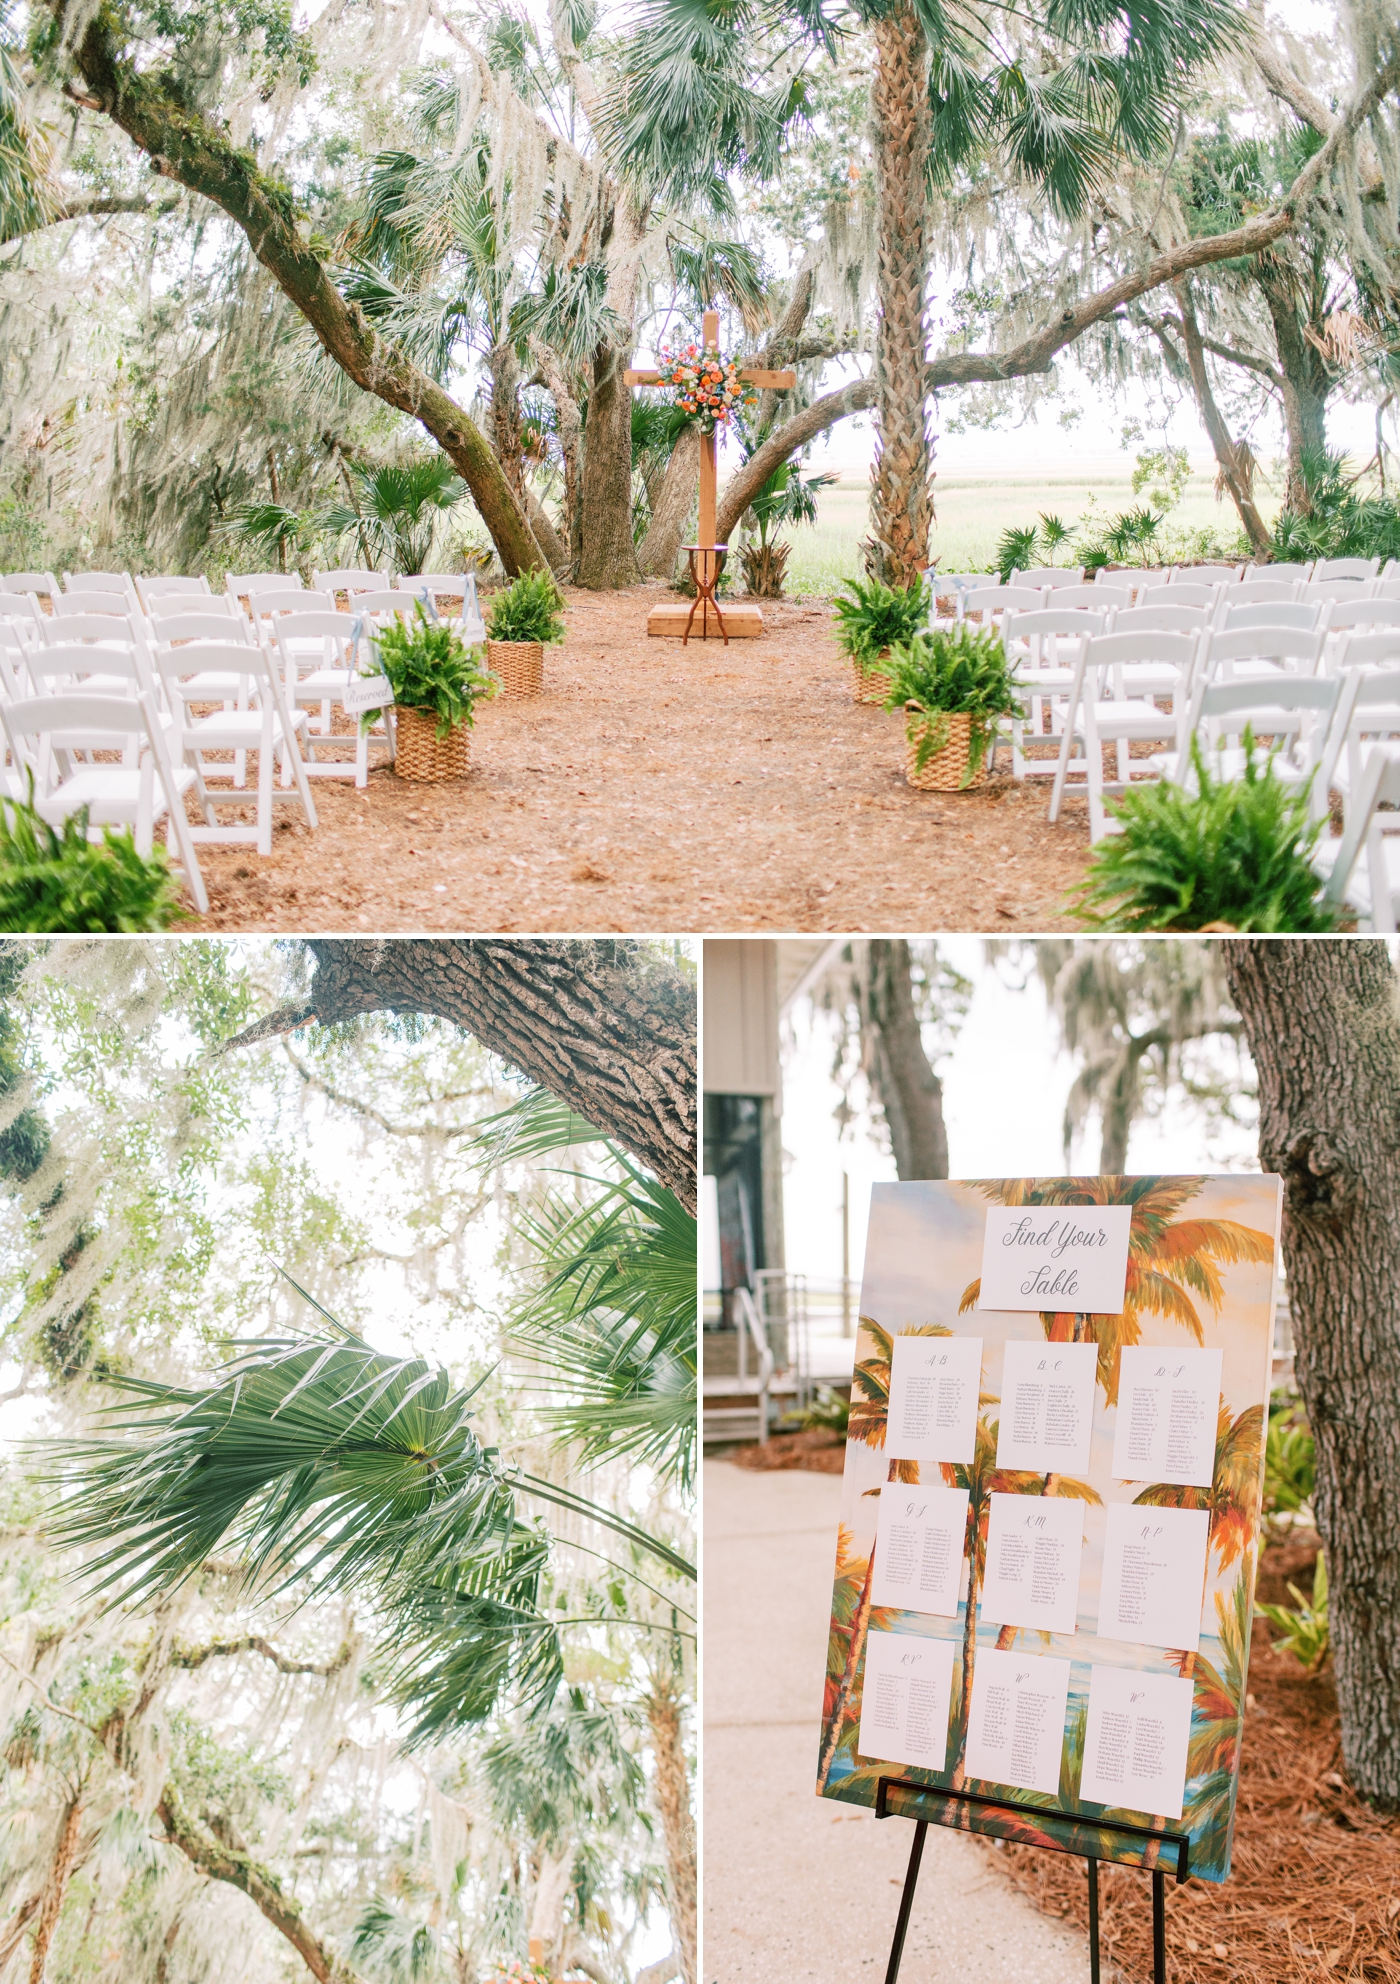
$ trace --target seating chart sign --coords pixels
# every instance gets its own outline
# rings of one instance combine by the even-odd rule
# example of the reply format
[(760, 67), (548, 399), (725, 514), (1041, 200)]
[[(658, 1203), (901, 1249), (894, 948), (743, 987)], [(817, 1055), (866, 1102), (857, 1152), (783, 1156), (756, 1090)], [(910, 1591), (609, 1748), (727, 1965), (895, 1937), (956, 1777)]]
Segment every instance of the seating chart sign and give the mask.
[[(873, 1807), (881, 1776), (1017, 1803), (1014, 1812), (947, 1801), (939, 1817), (970, 1830), (1137, 1865), (1158, 1865), (1157, 1833), (1188, 1833), (1192, 1874), (1221, 1882), (1229, 1870), (1260, 1521), (1282, 1184), (1276, 1177), (1226, 1175), (937, 1181), (876, 1185), (872, 1197), (834, 1585), (817, 1786), (820, 1796)], [(1086, 1302), (1087, 1308), (1026, 1308), (1026, 1283), (1050, 1302)], [(1148, 1829), (1148, 1838), (1113, 1833), (1114, 1821)]]

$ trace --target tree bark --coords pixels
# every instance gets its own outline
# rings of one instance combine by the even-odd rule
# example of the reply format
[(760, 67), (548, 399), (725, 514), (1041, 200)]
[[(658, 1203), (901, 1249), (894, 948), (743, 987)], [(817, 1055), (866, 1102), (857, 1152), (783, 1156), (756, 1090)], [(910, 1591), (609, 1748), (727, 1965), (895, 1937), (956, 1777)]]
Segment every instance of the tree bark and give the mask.
[(614, 589), (634, 584), (640, 576), (632, 532), (631, 505), (632, 462), (631, 449), (631, 393), (624, 380), (625, 355), (610, 345), (599, 345), (593, 356), (591, 389), (584, 432), (581, 552), (577, 584), (588, 589)]
[[(1386, 65), (1336, 122), (1325, 143), (1301, 171), (1278, 207), (1222, 235), (1185, 240), (1154, 256), (1142, 266), (1092, 294), (1006, 352), (947, 354), (928, 363), (925, 385), (928, 392), (969, 384), (997, 382), (1049, 371), (1057, 354), (1137, 297), (1171, 283), (1191, 269), (1260, 251), (1297, 227), (1300, 211), (1336, 160), (1342, 144), (1400, 80), (1399, 57)], [(728, 484), (718, 505), (717, 536), (723, 540), (733, 529), (763, 483), (790, 456), (842, 418), (871, 408), (877, 402), (874, 375), (818, 399), (775, 430)]]
[(1253, 500), (1251, 486), (1214, 396), (1206, 366), (1202, 339), (1187, 279), (1183, 278), (1175, 284), (1181, 315), (1181, 327), (1192, 386), (1202, 421), (1216, 457), (1222, 479), (1228, 489), (1253, 548), (1266, 559), (1271, 554), (1272, 538)]
[(1326, 408), (1333, 381), (1326, 358), (1307, 336), (1308, 312), (1299, 307), (1300, 294), (1307, 295), (1280, 259), (1267, 257), (1255, 274), (1273, 325), (1282, 381), (1282, 398), (1287, 440), (1287, 473), (1284, 507), (1298, 515), (1311, 513), (1312, 501), (1306, 468), (1309, 457), (1315, 458), (1326, 451)]
[[(315, 249), (288, 185), (261, 170), (251, 152), (237, 147), (202, 113), (183, 106), (176, 83), (159, 70), (140, 71), (122, 52), (126, 26), (115, 6), (85, 11), (72, 54), (89, 93), (83, 100), (110, 118), (149, 156), (156, 171), (213, 201), (245, 232), (252, 250), (311, 326), (328, 355), (359, 387), (421, 422), (464, 478), (508, 574), (547, 568), (519, 501), (480, 430), (462, 408), (340, 294)], [(69, 29), (69, 0), (49, 0), (59, 32)]]
[(48, 1955), (76, 1857), (82, 1813), (81, 1799), (75, 1795), (65, 1807), (49, 1872), (39, 1904), (37, 1921), (31, 1951), (29, 1984), (44, 1984)]
[[(637, 559), (643, 575), (669, 579), (673, 574), (679, 552), (697, 507), (701, 435), (695, 426), (685, 426), (671, 453), (656, 504)], [(720, 542), (724, 537), (717, 531)]]
[(251, 1899), (267, 1921), (293, 1946), (319, 1984), (361, 1984), (356, 1972), (341, 1959), (333, 1947), (310, 1929), (296, 1901), (285, 1893), (275, 1876), (247, 1854), (225, 1844), (197, 1825), (180, 1805), (172, 1786), (167, 1785), (155, 1810), (170, 1840), (201, 1873), (236, 1887)]
[(871, 97), (872, 140), (877, 174), (878, 307), (874, 367), (878, 419), (875, 458), (872, 470), (871, 536), (866, 559), (873, 574), (887, 584), (903, 588), (914, 584), (928, 565), (932, 513), (926, 387), (927, 351), (928, 204), (927, 163), (929, 146), (928, 43), (912, 0), (902, 1), (874, 19), (876, 62)]
[(312, 1019), (331, 1025), (374, 1011), (415, 1012), (445, 1018), (474, 1035), (646, 1163), (692, 1213), (696, 1208), (697, 1052), (696, 992), (693, 984), (635, 940), (448, 939), (308, 939), (317, 966), (307, 1002), (282, 1007), (229, 1042), (232, 1047), (283, 1034)]
[(857, 987), (865, 1060), (889, 1129), (899, 1180), (947, 1178), (948, 1174), (948, 1144), (942, 1109), (942, 1084), (929, 1062), (913, 1000), (910, 949), (906, 939), (871, 939), (864, 947), (863, 969), (858, 966)]
[(689, 1775), (684, 1745), (681, 1702), (672, 1675), (654, 1675), (646, 1703), (654, 1758), (653, 1796), (666, 1850), (668, 1911), (685, 1984), (698, 1984), (697, 1910), (697, 1854)]
[(1229, 979), (1259, 1075), (1260, 1164), (1284, 1179), (1283, 1243), (1298, 1379), (1316, 1444), (1316, 1518), (1328, 1565), (1330, 1623), (1344, 1766), (1357, 1791), (1384, 1810), (1400, 1809), (1400, 1268), (1400, 1128), (1395, 1099), (1400, 1083), (1400, 987), (1382, 940), (1225, 940)]

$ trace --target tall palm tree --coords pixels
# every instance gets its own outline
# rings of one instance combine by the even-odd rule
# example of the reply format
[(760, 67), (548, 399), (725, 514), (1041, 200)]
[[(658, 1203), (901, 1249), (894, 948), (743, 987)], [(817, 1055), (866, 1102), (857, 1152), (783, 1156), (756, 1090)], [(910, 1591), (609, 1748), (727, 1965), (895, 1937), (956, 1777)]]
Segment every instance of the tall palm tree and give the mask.
[[(985, 1569), (991, 1496), (999, 1493), (1070, 1498), (1099, 1506), (1101, 1498), (1089, 1484), (1059, 1474), (1000, 1468), (996, 1461), (999, 1421), (978, 1415), (974, 1459), (968, 1464), (940, 1462), (940, 1471), (947, 1486), (966, 1490), (969, 1497), (968, 1526), (968, 1589), (961, 1661), (961, 1691), (954, 1720), (955, 1748), (952, 1788), (960, 1790), (965, 1780), (965, 1754), (977, 1640), (977, 1611)], [(1004, 1649), (1014, 1641), (1017, 1627), (1001, 1626), (995, 1645)]]
[[(1048, 1341), (1094, 1342), (1098, 1347), (1098, 1379), (1109, 1405), (1117, 1405), (1121, 1348), (1140, 1342), (1142, 1316), (1155, 1313), (1186, 1329), (1199, 1345), (1205, 1336), (1196, 1302), (1202, 1298), (1217, 1315), (1224, 1302), (1222, 1268), (1232, 1263), (1273, 1261), (1275, 1243), (1271, 1234), (1223, 1219), (1175, 1219), (1175, 1213), (1197, 1196), (1204, 1180), (1197, 1178), (1091, 1176), (1051, 1180), (1013, 1179), (983, 1182), (979, 1189), (1002, 1205), (1131, 1205), (1132, 1211), (1123, 1311), (1118, 1315), (1041, 1312), (1042, 1327)], [(960, 1314), (977, 1307), (981, 1277), (971, 1282), (961, 1298)]]
[[(892, 1363), (893, 1334), (882, 1329), (871, 1317), (860, 1316), (859, 1327), (873, 1342), (876, 1354), (855, 1364), (847, 1438), (879, 1450), (885, 1447)], [(844, 1666), (829, 1715), (819, 1766), (817, 1792), (824, 1790), (838, 1749), (870, 1625), (876, 1548), (873, 1540), (849, 1626), (841, 1628), (847, 1638)], [(887, 1481), (918, 1484), (919, 1462), (901, 1459), (889, 1462)], [(953, 1333), (942, 1326), (921, 1326), (898, 1333), (902, 1335), (947, 1336)]]

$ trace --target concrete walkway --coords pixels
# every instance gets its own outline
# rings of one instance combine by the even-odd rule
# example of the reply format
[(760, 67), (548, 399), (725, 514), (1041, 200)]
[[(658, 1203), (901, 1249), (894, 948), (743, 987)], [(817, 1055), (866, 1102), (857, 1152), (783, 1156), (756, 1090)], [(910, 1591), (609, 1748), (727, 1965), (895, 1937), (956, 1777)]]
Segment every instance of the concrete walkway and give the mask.
[[(821, 1696), (841, 1478), (800, 1472), (749, 1473), (721, 1460), (704, 1467), (703, 1984), (843, 1984), (852, 1979), (883, 1980), (913, 1828), (814, 1796)], [(1085, 1940), (1041, 1915), (999, 1876), (991, 1850), (954, 1833), (931, 1827), (899, 1984), (1088, 1984)]]

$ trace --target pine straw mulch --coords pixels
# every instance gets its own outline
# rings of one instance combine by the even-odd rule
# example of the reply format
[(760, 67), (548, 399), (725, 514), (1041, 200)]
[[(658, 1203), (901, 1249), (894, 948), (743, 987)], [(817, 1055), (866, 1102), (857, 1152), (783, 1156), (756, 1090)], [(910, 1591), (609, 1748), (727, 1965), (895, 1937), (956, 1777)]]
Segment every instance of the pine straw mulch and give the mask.
[(825, 1428), (809, 1428), (797, 1432), (771, 1435), (766, 1444), (753, 1443), (736, 1447), (726, 1457), (736, 1465), (754, 1471), (802, 1470), (833, 1474), (843, 1473), (846, 1443), (845, 1436)]
[[(1341, 1776), (1339, 1719), (1330, 1674), (1308, 1677), (1291, 1657), (1273, 1652), (1266, 1625), (1257, 1621), (1253, 1634), (1232, 1871), (1225, 1885), (1191, 1880), (1182, 1888), (1167, 1880), (1168, 1973), (1173, 1984), (1338, 1984), (1400, 1984), (1400, 1820), (1382, 1818), (1356, 1797)], [(1150, 1883), (1142, 1872), (1104, 1867), (1100, 1879), (1104, 1984), (1148, 1984), (1152, 1974)], [(996, 1851), (996, 1862), (1045, 1912), (1087, 1926), (1087, 1882), (1083, 1860), (1016, 1846)], [(1269, 1602), (1289, 1603), (1287, 1582), (1310, 1589), (1317, 1538), (1301, 1536), (1265, 1550), (1257, 1595)]]

